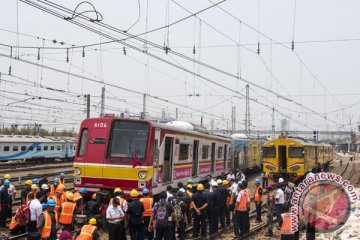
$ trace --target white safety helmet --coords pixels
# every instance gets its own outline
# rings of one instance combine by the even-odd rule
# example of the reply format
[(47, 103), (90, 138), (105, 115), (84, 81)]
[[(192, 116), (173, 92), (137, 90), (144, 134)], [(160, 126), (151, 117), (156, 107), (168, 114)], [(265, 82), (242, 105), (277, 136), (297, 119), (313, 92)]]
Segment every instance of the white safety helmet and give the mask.
[(221, 179), (217, 179), (217, 181), (216, 181), (218, 185), (221, 185), (223, 181)]
[(49, 188), (50, 187), (46, 184), (42, 184), (41, 187), (41, 189), (48, 190)]
[(279, 178), (279, 183), (283, 183), (284, 181), (284, 179), (283, 178)]

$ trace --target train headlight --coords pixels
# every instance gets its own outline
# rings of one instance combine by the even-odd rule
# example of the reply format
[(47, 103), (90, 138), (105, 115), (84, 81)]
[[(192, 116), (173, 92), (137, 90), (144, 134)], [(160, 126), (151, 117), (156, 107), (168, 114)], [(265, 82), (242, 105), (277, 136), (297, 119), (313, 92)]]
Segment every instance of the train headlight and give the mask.
[(81, 173), (81, 169), (77, 167), (74, 169), (74, 171), (76, 175), (80, 175)]
[(147, 172), (145, 171), (140, 171), (138, 174), (139, 178), (141, 179), (145, 179), (147, 176)]
[(275, 170), (275, 167), (274, 167), (270, 165), (266, 165), (265, 167), (271, 171)]
[(291, 167), (290, 168), (291, 171), (296, 171), (300, 169), (300, 166), (299, 165), (296, 165)]

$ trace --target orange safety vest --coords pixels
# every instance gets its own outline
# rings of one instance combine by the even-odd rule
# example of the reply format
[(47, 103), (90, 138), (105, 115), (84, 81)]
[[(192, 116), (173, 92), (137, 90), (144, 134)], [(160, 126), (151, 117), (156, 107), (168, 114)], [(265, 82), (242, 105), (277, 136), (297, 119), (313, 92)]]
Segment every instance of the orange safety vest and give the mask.
[(236, 210), (239, 211), (247, 211), (247, 207), (249, 200), (249, 196), (247, 191), (243, 190), (241, 190), (239, 194), (241, 194), (241, 197), (240, 202), (239, 202)]
[(261, 186), (258, 186), (255, 191), (254, 197), (254, 201), (257, 202), (262, 202), (263, 198), (263, 194), (260, 195), (259, 193), (259, 189), (263, 189), (262, 188)]
[(49, 199), (51, 198), (55, 200), (56, 204), (55, 209), (54, 211), (58, 212), (58, 210), (63, 202), (64, 202), (64, 200), (61, 195), (61, 198), (59, 198), (55, 195), (49, 198)]
[[(41, 238), (44, 239), (49, 238), (51, 233), (52, 220), (50, 214), (46, 211), (43, 212), (44, 216), (44, 225), (41, 231)], [(56, 226), (57, 230), (59, 227), (58, 219), (57, 214), (58, 213), (54, 212), (55, 216)]]
[(226, 200), (226, 204), (227, 206), (231, 206), (233, 204), (234, 200), (234, 196), (233, 196), (231, 187), (230, 187), (227, 189), (229, 193), (229, 195)]
[(152, 214), (153, 199), (150, 197), (143, 197), (145, 198), (140, 198), (140, 200), (139, 201), (143, 203), (145, 211), (144, 212), (143, 216), (146, 217), (151, 216)]
[(291, 213), (287, 212), (289, 213), (282, 213), (281, 215), (283, 222), (281, 226), (281, 230), (280, 228), (281, 234), (287, 235), (289, 235), (293, 234), (291, 224)]
[[(187, 193), (190, 198), (190, 203), (191, 201), (192, 201), (192, 197), (193, 193), (192, 192), (188, 190)], [(193, 205), (191, 203), (190, 204), (189, 209), (193, 209)]]
[(15, 229), (15, 228), (18, 224), (18, 222), (16, 220), (14, 215), (11, 219), (11, 221), (9, 225), (9, 229), (10, 231), (14, 229)]
[(54, 184), (51, 184), (50, 187), (49, 197), (51, 197), (55, 195), (55, 193), (57, 186), (56, 188)]
[(65, 186), (65, 178), (63, 179), (59, 178), (59, 185), (62, 184)]
[(62, 224), (67, 224), (65, 225), (72, 224), (73, 220), (74, 213), (76, 205), (75, 203), (69, 202), (65, 202), (61, 204), (61, 211), (59, 221)]
[(74, 197), (74, 201), (76, 202), (81, 199), (83, 198), (79, 192), (75, 192)]
[(96, 226), (95, 226), (88, 224), (83, 226), (79, 235), (76, 239), (77, 240), (92, 240), (93, 238), (93, 236), (96, 230)]

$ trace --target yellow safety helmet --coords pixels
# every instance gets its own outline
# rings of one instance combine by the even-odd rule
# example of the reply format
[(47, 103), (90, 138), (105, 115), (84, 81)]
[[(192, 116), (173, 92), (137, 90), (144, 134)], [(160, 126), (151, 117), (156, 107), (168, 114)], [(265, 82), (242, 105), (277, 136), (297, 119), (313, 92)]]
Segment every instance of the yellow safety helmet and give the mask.
[(95, 218), (91, 218), (89, 221), (89, 224), (94, 225), (98, 224), (97, 223), (97, 220)]
[(96, 197), (96, 193), (95, 192), (92, 196), (92, 200), (93, 198), (95, 201)]
[(203, 191), (204, 189), (203, 183), (202, 185), (201, 183), (197, 185), (197, 190), (199, 191)]
[(25, 185), (30, 185), (31, 187), (32, 183), (33, 185), (32, 180), (27, 180), (26, 182), (25, 180)]
[(137, 197), (139, 196), (137, 195), (139, 195), (137, 190), (133, 189), (132, 191), (131, 189), (130, 196), (134, 198)]
[(114, 191), (114, 193), (118, 193), (122, 192), (121, 188), (115, 188)]
[(38, 186), (36, 184), (32, 184), (31, 187), (32, 190), (34, 190), (38, 189)]
[(67, 192), (66, 195), (66, 199), (70, 200), (71, 201), (75, 200), (74, 199), (74, 194), (70, 192)]
[(7, 180), (11, 179), (11, 178), (10, 174), (5, 174), (4, 177), (4, 179), (9, 179)]
[(188, 189), (192, 189), (192, 185), (190, 184), (189, 184), (185, 187)]
[(63, 184), (59, 184), (58, 187), (59, 188), (64, 190), (65, 189), (65, 185)]
[(225, 185), (229, 184), (230, 183), (226, 180), (223, 180), (222, 184)]

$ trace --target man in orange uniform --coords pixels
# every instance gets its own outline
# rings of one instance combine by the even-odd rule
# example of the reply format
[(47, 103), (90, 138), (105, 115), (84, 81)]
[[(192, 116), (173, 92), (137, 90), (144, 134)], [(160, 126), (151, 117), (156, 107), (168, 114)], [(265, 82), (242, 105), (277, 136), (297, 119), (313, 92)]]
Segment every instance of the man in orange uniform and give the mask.
[(73, 202), (74, 198), (74, 194), (70, 192), (69, 191), (66, 195), (66, 201), (61, 204), (60, 212), (59, 223), (63, 225), (65, 230), (71, 231), (73, 228), (74, 213), (76, 206), (77, 205)]
[(65, 174), (64, 173), (60, 173), (59, 182), (59, 184), (61, 184), (65, 185)]
[(145, 211), (144, 212), (143, 217), (145, 228), (145, 238), (151, 240), (153, 239), (153, 231), (149, 232), (147, 227), (149, 224), (152, 213), (153, 202), (153, 198), (151, 197), (149, 197), (149, 189), (145, 188), (142, 192), (143, 196), (139, 201), (143, 203)]
[(97, 222), (95, 218), (91, 218), (89, 221), (89, 224), (83, 226), (79, 235), (76, 239), (77, 240), (97, 240), (99, 239), (99, 235), (97, 231), (97, 227), (96, 226)]
[(55, 192), (55, 195), (50, 198), (54, 199), (56, 202), (55, 211), (58, 213), (62, 203), (66, 201), (65, 200), (63, 196), (64, 190), (58, 187)]
[(42, 239), (51, 240), (56, 240), (57, 238), (57, 229), (59, 228), (58, 217), (57, 213), (54, 210), (56, 204), (55, 200), (51, 199), (47, 201), (47, 206), (46, 211), (44, 211), (42, 215), (41, 213), (38, 219), (37, 227)]
[(261, 186), (260, 185), (260, 181), (261, 180), (257, 179), (255, 181), (256, 188), (254, 196), (254, 200), (256, 208), (256, 222), (261, 222), (261, 211), (263, 196), (263, 190)]
[(237, 198), (235, 207), (235, 211), (234, 216), (235, 214), (234, 227), (234, 232), (236, 236), (241, 236), (249, 232), (249, 225), (250, 227), (249, 220), (250, 199), (250, 197), (247, 190), (246, 191), (246, 186), (243, 182), (239, 184), (241, 190)]
[(54, 183), (52, 184), (50, 184), (50, 190), (49, 197), (51, 197), (55, 195), (55, 192), (57, 188), (59, 183), (59, 179), (57, 177), (55, 178), (54, 179)]
[(284, 213), (281, 214), (282, 219), (282, 223), (280, 231), (281, 233), (281, 240), (290, 240), (294, 239), (294, 235), (292, 231), (291, 220), (291, 212), (290, 214), (289, 209), (288, 205), (285, 205), (284, 208)]

